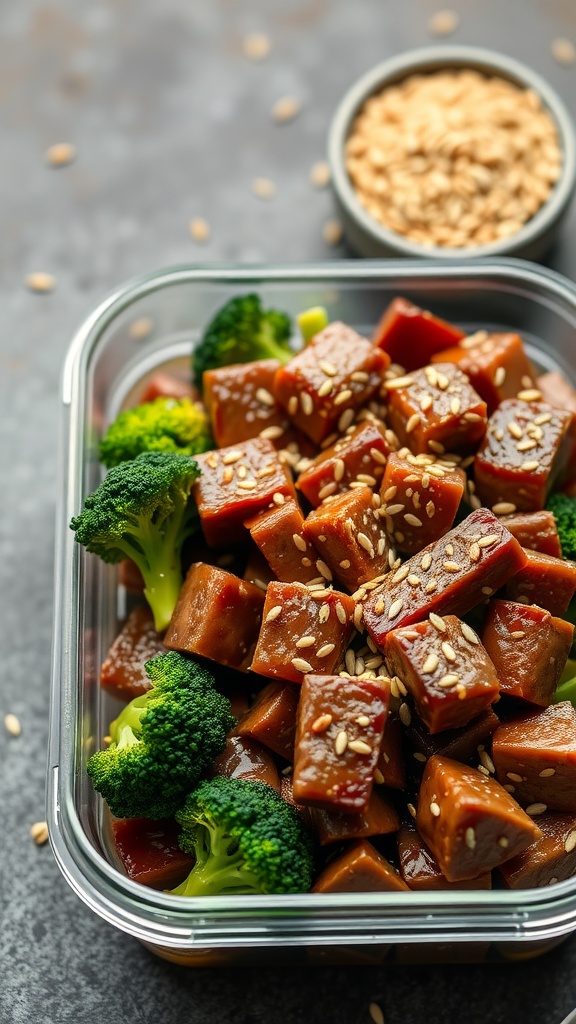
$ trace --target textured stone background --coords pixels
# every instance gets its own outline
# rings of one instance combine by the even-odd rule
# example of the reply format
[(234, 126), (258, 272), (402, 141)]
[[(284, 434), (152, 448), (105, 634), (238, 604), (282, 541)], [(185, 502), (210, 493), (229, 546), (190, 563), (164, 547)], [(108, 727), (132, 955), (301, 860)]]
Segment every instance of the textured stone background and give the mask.
[[(331, 214), (330, 195), (309, 185), (309, 165), (322, 158), (329, 114), (354, 77), (387, 55), (430, 41), (426, 20), (441, 5), (435, 0), (138, 0), (69, 0), (58, 4), (16, 0), (0, 5), (0, 462), (3, 483), (0, 493), (0, 712), (14, 711), (22, 721), (23, 735), (16, 741), (0, 730), (0, 859), (2, 914), (0, 921), (0, 1023), (4, 1024), (127, 1021), (238, 1024), (321, 1024), (363, 1024), (372, 998), (384, 1007), (387, 1024), (558, 1023), (576, 1003), (576, 939), (541, 960), (521, 965), (394, 968), (345, 967), (313, 969), (184, 970), (162, 962), (91, 914), (62, 880), (48, 847), (36, 848), (28, 836), (29, 824), (43, 817), (51, 633), (53, 540), (60, 368), (71, 333), (100, 298), (122, 279), (164, 265), (185, 261), (296, 261), (340, 258), (345, 247), (328, 248), (322, 240), (322, 226)], [(574, 113), (576, 68), (562, 69), (551, 60), (550, 43), (557, 36), (576, 37), (575, 0), (453, 0), (462, 20), (453, 41), (491, 45), (531, 63), (557, 87)], [(274, 44), (269, 59), (259, 65), (242, 55), (242, 35), (255, 29), (267, 32)], [(63, 139), (78, 146), (78, 161), (58, 172), (43, 165), (44, 148)], [(274, 126), (269, 113), (273, 101), (285, 94), (294, 94), (304, 103), (300, 117), (288, 126)], [(550, 264), (575, 277), (574, 214)], [(25, 274), (40, 270), (55, 274), (57, 287), (51, 296), (32, 295), (24, 286)], [(276, 198), (266, 204), (250, 195), (254, 176), (269, 176), (279, 186)], [(207, 217), (213, 234), (205, 247), (192, 242), (186, 229), (190, 217)]]

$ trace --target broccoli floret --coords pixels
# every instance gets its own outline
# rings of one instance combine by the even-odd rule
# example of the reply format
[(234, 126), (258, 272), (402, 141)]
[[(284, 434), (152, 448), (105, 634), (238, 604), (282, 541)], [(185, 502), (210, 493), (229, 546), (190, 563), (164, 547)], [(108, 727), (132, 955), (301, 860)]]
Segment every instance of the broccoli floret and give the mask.
[(179, 653), (171, 651), (159, 655), (146, 663), (146, 670), (153, 687), (144, 695), (133, 699), (110, 726), (111, 743), (109, 747), (93, 754), (88, 761), (87, 770), (95, 789), (104, 797), (112, 813), (118, 817), (142, 817), (158, 819), (173, 815), (191, 790), (224, 748), (227, 733), (236, 722), (230, 712), (230, 701), (215, 690), (213, 675), (203, 667)]
[(310, 839), (294, 807), (287, 803), (266, 783), (226, 777), (218, 777), (201, 782), (175, 816), (183, 831), (178, 841), (182, 850), (195, 855), (195, 865), (185, 881), (171, 892), (177, 895), (189, 896), (260, 893), (295, 893), (309, 890), (312, 882), (313, 861)]
[(108, 469), (147, 451), (171, 452), (191, 456), (215, 446), (211, 437), (206, 413), (202, 406), (185, 397), (179, 399), (161, 396), (154, 400), (123, 411), (109, 427), (99, 446), (100, 459)]
[(563, 557), (572, 560), (576, 560), (576, 499), (557, 491), (548, 498), (547, 509), (552, 512), (556, 521), (559, 539)]
[(148, 452), (110, 469), (100, 486), (86, 498), (83, 511), (69, 523), (78, 542), (107, 562), (116, 563), (127, 557), (132, 559), (141, 571), (145, 584), (144, 593), (154, 615), (156, 630), (161, 631), (168, 626), (182, 585), (181, 550), (185, 539), (197, 528), (198, 516), (190, 491), (201, 470), (191, 457), (170, 453)]
[(291, 329), (290, 318), (282, 312), (263, 309), (259, 297), (254, 293), (233, 298), (218, 311), (206, 329), (192, 357), (194, 379), (198, 387), (202, 388), (202, 376), (205, 371), (232, 364), (249, 362), (260, 359), (275, 358), (284, 364), (294, 355), (289, 344)]

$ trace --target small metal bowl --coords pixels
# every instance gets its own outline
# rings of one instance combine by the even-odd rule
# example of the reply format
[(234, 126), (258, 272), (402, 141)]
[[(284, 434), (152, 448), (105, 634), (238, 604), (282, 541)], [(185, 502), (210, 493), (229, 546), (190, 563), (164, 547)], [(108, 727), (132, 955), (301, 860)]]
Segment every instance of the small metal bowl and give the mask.
[[(412, 257), (463, 258), (514, 255), (530, 259), (540, 259), (550, 246), (567, 211), (576, 186), (576, 138), (573, 123), (561, 99), (548, 83), (525, 65), (504, 55), (480, 48), (461, 46), (444, 46), (413, 50), (381, 63), (361, 77), (344, 96), (335, 113), (329, 130), (328, 155), (331, 171), (332, 185), (344, 231), (350, 245), (361, 255), (375, 257), (390, 255)], [(414, 74), (424, 74), (454, 68), (472, 69), (488, 76), (501, 77), (523, 88), (529, 88), (538, 94), (556, 126), (563, 160), (560, 176), (540, 209), (515, 233), (496, 242), (455, 248), (436, 245), (425, 247), (382, 225), (371, 216), (360, 202), (345, 167), (345, 145), (356, 116), (368, 98)]]

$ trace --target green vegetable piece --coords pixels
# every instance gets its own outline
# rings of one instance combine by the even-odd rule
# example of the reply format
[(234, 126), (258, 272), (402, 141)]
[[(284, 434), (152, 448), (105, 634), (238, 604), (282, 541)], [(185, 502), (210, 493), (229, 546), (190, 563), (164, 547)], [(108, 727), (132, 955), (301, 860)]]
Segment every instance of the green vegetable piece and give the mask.
[(311, 887), (313, 864), (311, 842), (296, 810), (265, 783), (225, 777), (218, 777), (201, 782), (175, 816), (183, 830), (179, 842), (183, 851), (194, 854), (197, 861), (186, 880), (171, 892), (183, 896), (260, 893), (293, 893), (306, 891)]
[(184, 541), (198, 528), (198, 515), (189, 491), (201, 472), (195, 460), (187, 456), (170, 453), (148, 452), (110, 469), (100, 486), (86, 498), (83, 511), (69, 523), (78, 542), (107, 562), (114, 563), (130, 557), (141, 571), (145, 584), (144, 594), (153, 612), (156, 629), (161, 632), (168, 626), (182, 585), (181, 552)]
[(111, 743), (109, 747), (93, 754), (88, 760), (87, 771), (97, 792), (103, 796), (113, 814), (118, 817), (142, 817), (157, 819), (171, 816), (224, 748), (227, 733), (236, 722), (230, 711), (230, 701), (216, 690), (212, 674), (196, 662), (172, 650), (146, 662), (146, 671), (153, 685), (146, 694), (132, 700), (110, 726)]
[(559, 539), (563, 557), (572, 560), (576, 560), (576, 499), (559, 491), (550, 495), (547, 505), (548, 510), (552, 512), (556, 521)]
[(296, 318), (299, 327), (305, 344), (309, 342), (314, 336), (325, 328), (329, 323), (329, 319), (327, 311), (323, 306), (315, 306), (305, 310), (298, 314)]
[(179, 399), (161, 396), (154, 400), (123, 411), (109, 427), (99, 446), (100, 459), (106, 467), (110, 468), (122, 462), (130, 460), (147, 451), (171, 452), (191, 456), (214, 447), (206, 413), (202, 406), (185, 397)]
[(249, 362), (262, 359), (274, 358), (285, 364), (294, 354), (290, 346), (291, 326), (290, 318), (284, 313), (274, 310), (264, 310), (257, 294), (249, 294), (234, 298), (218, 311), (207, 327), (193, 354), (192, 361), (194, 379), (198, 387), (202, 388), (202, 379), (204, 371), (232, 364)]

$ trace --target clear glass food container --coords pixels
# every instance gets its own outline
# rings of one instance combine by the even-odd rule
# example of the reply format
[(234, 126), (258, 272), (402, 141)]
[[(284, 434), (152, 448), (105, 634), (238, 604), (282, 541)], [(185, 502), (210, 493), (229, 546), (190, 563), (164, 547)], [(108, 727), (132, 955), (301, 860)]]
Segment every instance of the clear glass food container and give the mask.
[(522, 261), (416, 262), (370, 261), (264, 267), (191, 266), (166, 270), (129, 283), (110, 296), (89, 316), (72, 341), (62, 379), (62, 435), (58, 502), (54, 640), (48, 786), (48, 821), (53, 851), (64, 876), (81, 899), (106, 921), (143, 942), (161, 956), (190, 965), (275, 961), (372, 963), (531, 957), (549, 949), (576, 928), (576, 878), (541, 889), (321, 895), (242, 896), (186, 899), (169, 895), (130, 881), (115, 864), (102, 800), (95, 795), (85, 771), (86, 759), (98, 748), (119, 705), (99, 689), (99, 668), (126, 609), (126, 595), (117, 582), (117, 571), (77, 545), (67, 523), (101, 479), (96, 446), (103, 429), (124, 405), (137, 399), (148, 376), (158, 368), (187, 367), (191, 348), (216, 308), (239, 292), (258, 291), (265, 304), (294, 314), (310, 305), (326, 305), (332, 319), (341, 319), (368, 334), (392, 297), (401, 295), (462, 326), (468, 333), (480, 327), (522, 333), (533, 361), (544, 370), (558, 368), (575, 384), (576, 287), (556, 274)]

